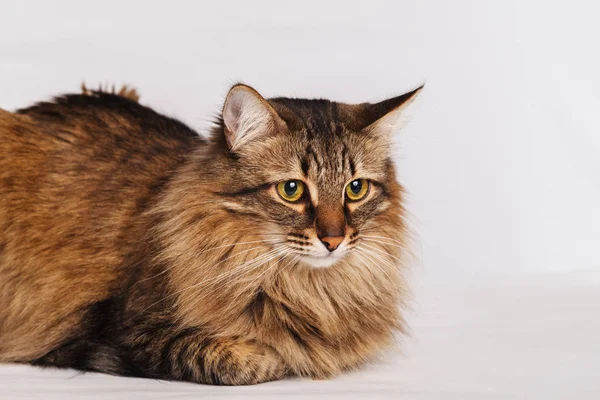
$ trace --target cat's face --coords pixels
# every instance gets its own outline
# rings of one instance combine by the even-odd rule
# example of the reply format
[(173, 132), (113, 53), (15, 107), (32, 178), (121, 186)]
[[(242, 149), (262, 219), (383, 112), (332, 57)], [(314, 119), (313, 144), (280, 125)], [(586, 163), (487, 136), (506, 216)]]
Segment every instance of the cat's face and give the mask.
[(230, 92), (223, 113), (227, 143), (235, 157), (236, 169), (225, 204), (233, 213), (246, 213), (251, 219), (254, 215), (264, 237), (283, 252), (296, 256), (306, 264), (318, 268), (331, 266), (342, 259), (361, 242), (361, 233), (367, 231), (376, 234), (378, 228), (401, 218), (400, 192), (390, 155), (390, 136), (393, 124), (402, 108), (414, 98), (415, 92), (377, 104), (349, 105), (320, 100), (273, 99), (266, 101), (253, 90), (245, 86), (236, 86)]

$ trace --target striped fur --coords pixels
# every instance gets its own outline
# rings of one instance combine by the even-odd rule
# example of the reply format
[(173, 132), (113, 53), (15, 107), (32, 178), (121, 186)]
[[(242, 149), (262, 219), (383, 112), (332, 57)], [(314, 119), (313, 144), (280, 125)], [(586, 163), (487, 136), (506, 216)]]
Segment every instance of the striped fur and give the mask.
[[(0, 361), (60, 367), (122, 375), (226, 385), (254, 384), (293, 375), (325, 378), (365, 363), (393, 343), (393, 332), (404, 328), (399, 308), (406, 296), (401, 272), (406, 240), (402, 195), (389, 154), (389, 131), (378, 124), (410, 102), (419, 90), (381, 103), (352, 105), (327, 101), (280, 98), (266, 100), (252, 90), (273, 120), (232, 149), (228, 137), (233, 134), (221, 120), (206, 139), (178, 121), (159, 114), (137, 103), (138, 95), (132, 90), (113, 93), (85, 90), (83, 95), (68, 95), (12, 113), (0, 110)], [(330, 268), (312, 268), (304, 257), (318, 246), (315, 227), (341, 215), (346, 226), (345, 255)], [(288, 204), (277, 195), (273, 185), (292, 178), (306, 182), (308, 195), (299, 204)], [(367, 178), (374, 182), (368, 196), (359, 203), (345, 203), (343, 191), (349, 179)]]

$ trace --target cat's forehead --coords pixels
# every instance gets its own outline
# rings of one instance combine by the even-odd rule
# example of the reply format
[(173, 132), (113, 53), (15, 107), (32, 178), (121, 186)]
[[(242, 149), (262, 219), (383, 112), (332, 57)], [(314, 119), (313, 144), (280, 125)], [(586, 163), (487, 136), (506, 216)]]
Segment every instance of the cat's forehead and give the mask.
[(323, 100), (316, 100), (278, 98), (267, 100), (285, 123), (285, 128), (270, 137), (258, 142), (258, 146), (249, 146), (244, 153), (248, 156), (244, 161), (253, 165), (252, 171), (261, 171), (272, 181), (292, 179), (306, 179), (319, 187), (323, 193), (330, 189), (337, 195), (339, 191), (350, 179), (361, 178), (372, 179), (380, 181), (384, 180), (389, 160), (389, 144), (379, 137), (354, 129), (356, 122), (344, 108), (346, 104)]
[(346, 117), (344, 113), (339, 111), (343, 108), (343, 104), (338, 103), (322, 99), (305, 99), (275, 98), (268, 101), (277, 112), (281, 119), (285, 121), (290, 131), (304, 133), (307, 138), (339, 136), (347, 128), (350, 121)]
[(268, 153), (260, 162), (271, 166), (274, 173), (283, 175), (292, 172), (310, 179), (318, 186), (335, 188), (346, 183), (351, 178), (370, 178), (382, 180), (389, 157), (389, 145), (376, 137), (370, 137), (365, 133), (356, 131), (347, 125), (353, 121), (347, 121), (347, 116), (339, 109), (345, 105), (325, 100), (310, 100), (281, 98), (268, 100), (286, 124), (286, 132), (278, 135), (272, 141)]
[(348, 180), (356, 178), (369, 178), (377, 180), (383, 180), (390, 153), (381, 146), (357, 133), (341, 130), (333, 135), (321, 135), (317, 134), (301, 142), (295, 155), (296, 161), (300, 166), (304, 175), (314, 180), (324, 186), (331, 186), (332, 183), (345, 185)]

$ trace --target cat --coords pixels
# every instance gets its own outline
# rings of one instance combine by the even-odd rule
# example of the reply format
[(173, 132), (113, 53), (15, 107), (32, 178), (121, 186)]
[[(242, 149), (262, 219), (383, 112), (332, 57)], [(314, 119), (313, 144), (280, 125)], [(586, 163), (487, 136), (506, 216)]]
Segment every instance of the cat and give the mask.
[(347, 104), (325, 100), (265, 98), (248, 85), (236, 84), (230, 89), (215, 127), (205, 138), (181, 122), (139, 104), (136, 90), (83, 90), (82, 94), (65, 95), (15, 112), (0, 111), (0, 362), (25, 363), (120, 375), (223, 385), (248, 385), (295, 376), (324, 379), (362, 365), (393, 345), (395, 332), (405, 332), (401, 306), (407, 297), (403, 273), (407, 236), (403, 195), (390, 154), (394, 126), (423, 87), (378, 103)]

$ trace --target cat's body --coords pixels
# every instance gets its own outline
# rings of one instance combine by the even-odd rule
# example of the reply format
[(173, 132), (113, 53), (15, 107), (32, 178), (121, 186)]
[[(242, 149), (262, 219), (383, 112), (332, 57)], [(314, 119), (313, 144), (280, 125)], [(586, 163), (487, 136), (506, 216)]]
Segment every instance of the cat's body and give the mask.
[[(224, 108), (224, 120), (206, 140), (184, 125), (121, 96), (103, 93), (67, 96), (14, 113), (0, 111), (0, 362), (25, 362), (117, 374), (220, 384), (248, 384), (277, 379), (287, 375), (326, 377), (367, 361), (392, 342), (394, 330), (403, 328), (398, 306), (403, 297), (399, 262), (405, 237), (400, 189), (392, 166), (372, 125), (412, 98), (414, 94), (359, 116), (350, 106), (322, 101), (279, 99), (265, 100), (247, 87), (241, 95), (233, 95), (231, 110)], [(346, 182), (359, 172), (375, 182), (363, 201), (340, 207), (328, 200), (343, 192)], [(292, 203), (279, 199), (271, 185), (290, 178), (305, 174), (306, 199)], [(311, 268), (309, 260), (332, 263), (330, 255), (313, 254), (317, 236), (326, 248), (339, 236), (344, 253), (328, 268)], [(351, 248), (362, 241), (365, 245), (362, 252)], [(356, 133), (368, 128), (372, 137)], [(334, 237), (333, 228), (343, 230)]]

